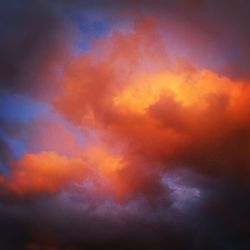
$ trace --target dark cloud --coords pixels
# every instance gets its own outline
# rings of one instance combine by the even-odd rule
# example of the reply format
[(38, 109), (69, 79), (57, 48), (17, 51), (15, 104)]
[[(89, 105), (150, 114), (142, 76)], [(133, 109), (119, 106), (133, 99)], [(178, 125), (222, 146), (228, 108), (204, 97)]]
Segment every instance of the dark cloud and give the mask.
[(7, 144), (4, 140), (1, 139), (0, 142), (0, 154), (1, 156), (0, 161), (2, 164), (1, 169), (1, 171), (3, 171), (2, 167), (5, 167), (5, 164), (7, 164), (11, 158), (11, 151)]
[(60, 12), (52, 6), (54, 5), (40, 1), (23, 1), (22, 3), (17, 1), (1, 1), (1, 27), (0, 31), (2, 39), (1, 38), (0, 51), (1, 59), (0, 63), (1, 67), (0, 75), (1, 81), (1, 85), (13, 91), (24, 93), (30, 93), (31, 90), (35, 90), (41, 80), (40, 81), (39, 77), (46, 79), (55, 69), (56, 63), (60, 57), (58, 53), (61, 45), (60, 36), (63, 31), (63, 24), (59, 18)]
[(77, 11), (96, 10), (105, 9), (105, 13), (109, 8), (113, 8), (110, 0), (106, 5), (98, 1), (43, 1), (37, 0), (33, 1), (27, 0), (21, 1), (12, 0), (8, 1), (1, 1), (0, 6), (0, 32), (1, 36), (0, 49), (0, 79), (1, 87), (18, 93), (41, 97), (48, 94), (48, 87), (51, 93), (58, 86), (55, 84), (58, 80), (59, 67), (63, 65), (66, 59), (70, 56), (70, 52), (74, 45), (72, 43), (77, 36), (77, 28), (72, 25), (72, 17)]
[(21, 132), (22, 128), (21, 124), (15, 123), (15, 124), (11, 122), (5, 121), (6, 120), (0, 118), (0, 161), (1, 167), (0, 169), (1, 173), (7, 173), (9, 168), (9, 164), (10, 162), (13, 158), (15, 153), (14, 154), (13, 150), (9, 144), (8, 139), (9, 138), (16, 139)]
[(40, 196), (38, 200), (33, 198), (6, 200), (1, 199), (1, 214), (0, 219), (1, 247), (12, 250), (21, 249), (34, 249), (49, 249), (53, 247), (57, 249), (124, 249), (165, 249), (170, 247), (175, 250), (198, 250), (203, 249), (238, 250), (247, 250), (249, 245), (249, 203), (247, 198), (250, 192), (247, 188), (222, 178), (216, 179), (193, 175), (184, 175), (184, 181), (196, 183), (202, 182), (202, 186), (198, 187), (203, 191), (202, 196), (197, 205), (193, 205), (188, 209), (181, 210), (163, 205), (154, 209), (144, 201), (136, 200), (123, 206), (114, 203), (110, 200), (91, 200), (86, 194), (66, 193), (54, 197)]
[(248, 28), (250, 21), (248, 13), (249, 5), (249, 1), (245, 0), (213, 1), (206, 0), (196, 1), (189, 0), (171, 1), (153, 1), (149, 0), (133, 1), (127, 1), (128, 9), (128, 15), (136, 20), (144, 16), (153, 17), (162, 21), (161, 24), (165, 34), (170, 37), (167, 42), (179, 44), (180, 49), (184, 49), (183, 56), (188, 56), (199, 65), (212, 68), (221, 74), (225, 74), (235, 79), (249, 79), (250, 52), (249, 47), (250, 33)]

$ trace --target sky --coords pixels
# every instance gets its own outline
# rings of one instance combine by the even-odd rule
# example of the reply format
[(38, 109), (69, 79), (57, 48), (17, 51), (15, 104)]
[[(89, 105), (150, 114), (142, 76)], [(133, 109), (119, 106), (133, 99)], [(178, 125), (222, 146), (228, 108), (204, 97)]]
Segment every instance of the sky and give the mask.
[(246, 250), (250, 248), (250, 87), (250, 31), (249, 0), (154, 0), (97, 0), (91, 1), (69, 0), (1, 0), (0, 6), (0, 250), (97, 250), (102, 249), (143, 250)]

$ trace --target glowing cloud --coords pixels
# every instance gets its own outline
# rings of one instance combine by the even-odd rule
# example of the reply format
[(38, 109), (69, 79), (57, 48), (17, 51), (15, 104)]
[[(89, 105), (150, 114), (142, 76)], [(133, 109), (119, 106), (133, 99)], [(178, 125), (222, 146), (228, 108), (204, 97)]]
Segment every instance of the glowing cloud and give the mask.
[(32, 154), (26, 154), (20, 161), (13, 163), (12, 174), (11, 179), (2, 181), (2, 183), (8, 190), (13, 192), (19, 195), (27, 195), (35, 193), (53, 193), (57, 192), (67, 185), (70, 182), (75, 181), (79, 181), (84, 179), (86, 174), (85, 165), (82, 160), (78, 158), (73, 159), (69, 159), (66, 157), (60, 156), (55, 153), (51, 152), (44, 152), (36, 155)]
[[(126, 159), (130, 162), (137, 158), (146, 160), (151, 163), (151, 167), (161, 164), (167, 167), (181, 165), (188, 166), (202, 172), (232, 174), (239, 173), (245, 168), (249, 161), (249, 155), (236, 147), (243, 136), (249, 138), (248, 128), (250, 123), (249, 118), (248, 102), (250, 97), (250, 89), (247, 82), (237, 82), (206, 69), (196, 69), (187, 63), (179, 63), (176, 67), (169, 65), (166, 53), (162, 53), (164, 46), (157, 47), (156, 43), (162, 44), (161, 36), (154, 29), (150, 21), (137, 26), (134, 31), (126, 34), (115, 32), (95, 46), (93, 55), (87, 54), (78, 59), (66, 70), (63, 82), (64, 94), (54, 102), (58, 111), (66, 118), (78, 126), (95, 128), (97, 133), (113, 147), (123, 150)], [(241, 167), (232, 159), (232, 155), (241, 162)], [(157, 59), (157, 64), (152, 58), (153, 54)], [(152, 68), (148, 68), (148, 64), (152, 65)], [(146, 172), (148, 167), (144, 167)]]
[[(64, 70), (62, 84), (62, 94), (56, 97), (54, 102), (55, 108), (66, 120), (83, 129), (93, 129), (98, 139), (102, 144), (92, 141), (93, 149), (87, 148), (80, 154), (75, 143), (73, 148), (81, 158), (69, 158), (52, 153), (43, 153), (36, 155), (27, 154), (21, 161), (14, 164), (12, 176), (10, 181), (4, 181), (5, 185), (9, 190), (22, 194), (32, 192), (56, 192), (69, 183), (83, 181), (86, 177), (85, 169), (89, 169), (88, 176), (98, 187), (104, 179), (109, 190), (110, 188), (119, 200), (139, 194), (150, 196), (163, 192), (163, 188), (160, 182), (160, 176), (172, 167), (185, 166), (199, 171), (217, 175), (236, 175), (242, 179), (249, 175), (247, 167), (250, 161), (249, 152), (250, 144), (249, 137), (250, 112), (248, 108), (248, 104), (250, 97), (250, 89), (248, 83), (242, 82), (236, 82), (206, 69), (197, 69), (186, 63), (178, 63), (174, 65), (170, 65), (161, 36), (155, 28), (155, 22), (147, 20), (136, 25), (134, 29), (126, 33), (122, 32), (114, 32), (106, 38), (101, 40), (92, 47), (92, 54), (88, 53), (78, 58)], [(244, 141), (244, 149), (239, 149), (238, 145)], [(109, 153), (116, 150), (119, 154)]]

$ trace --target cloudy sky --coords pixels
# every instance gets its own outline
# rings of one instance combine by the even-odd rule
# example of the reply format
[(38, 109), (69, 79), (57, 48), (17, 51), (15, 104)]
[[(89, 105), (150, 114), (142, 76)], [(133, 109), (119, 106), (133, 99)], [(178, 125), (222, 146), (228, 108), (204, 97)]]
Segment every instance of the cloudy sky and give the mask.
[(0, 250), (94, 250), (98, 249), (145, 250), (245, 250), (250, 248), (250, 26), (250, 3), (246, 0), (119, 0), (115, 1), (87, 0), (1, 0), (0, 6)]

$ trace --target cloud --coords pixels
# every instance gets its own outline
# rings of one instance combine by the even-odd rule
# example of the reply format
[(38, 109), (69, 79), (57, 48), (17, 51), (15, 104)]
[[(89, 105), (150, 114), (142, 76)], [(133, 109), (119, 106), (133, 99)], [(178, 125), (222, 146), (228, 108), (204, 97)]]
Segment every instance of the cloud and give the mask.
[[(58, 81), (60, 77), (60, 69), (64, 66), (65, 62), (71, 58), (75, 48), (75, 43), (80, 34), (76, 23), (73, 22), (74, 16), (78, 12), (85, 14), (89, 11), (96, 12), (103, 7), (106, 14), (114, 8), (111, 5), (112, 1), (109, 1), (108, 7), (103, 6), (100, 1), (90, 3), (89, 1), (41, 1), (37, 0), (33, 1), (25, 0), (21, 3), (15, 0), (1, 1), (0, 22), (1, 22), (0, 33), (2, 38), (0, 44), (0, 52), (1, 56), (0, 63), (0, 84), (1, 90), (6, 89), (12, 92), (31, 96), (34, 98), (48, 98), (56, 91), (58, 91)], [(87, 40), (87, 37), (81, 36), (82, 38)]]
[[(250, 95), (249, 83), (242, 81), (235, 81), (206, 69), (198, 69), (186, 64), (182, 64), (177, 67), (170, 66), (166, 53), (160, 53), (162, 47), (154, 46), (156, 41), (161, 42), (161, 38), (154, 29), (151, 22), (146, 22), (137, 26), (134, 31), (124, 34), (115, 32), (99, 43), (93, 53), (79, 58), (68, 67), (63, 78), (63, 94), (55, 100), (55, 104), (57, 109), (64, 117), (78, 126), (96, 129), (111, 145), (124, 150), (126, 159), (131, 163), (137, 157), (151, 163), (151, 168), (158, 164), (163, 165), (165, 169), (178, 166), (184, 166), (206, 174), (237, 176), (242, 179), (249, 175), (247, 168), (249, 161), (248, 153), (249, 143), (249, 119), (248, 102)], [(143, 67), (147, 62), (151, 62), (154, 54), (159, 64), (149, 71)], [(153, 53), (146, 53), (148, 47)], [(148, 167), (144, 166), (146, 172)]]
[(177, 2), (172, 0), (166, 1), (160, 1), (143, 0), (141, 1), (127, 1), (127, 14), (131, 20), (140, 20), (144, 17), (153, 17), (159, 19), (159, 25), (162, 30), (162, 34), (166, 35), (166, 41), (171, 47), (171, 53), (181, 56), (186, 57), (196, 65), (204, 67), (208, 67), (214, 70), (218, 73), (240, 80), (249, 79), (249, 48), (248, 43), (250, 36), (248, 26), (250, 19), (246, 10), (249, 8), (249, 2), (244, 0), (240, 1), (228, 0), (230, 1), (214, 1), (204, 0), (198, 1), (182, 0)]
[(13, 163), (12, 167), (12, 171), (10, 179), (1, 179), (1, 183), (2, 187), (6, 190), (14, 193), (18, 195), (29, 195), (35, 193), (53, 193), (57, 192), (67, 185), (70, 182), (84, 180), (85, 176), (85, 165), (81, 159), (69, 159), (66, 157), (57, 155), (56, 153), (50, 152), (44, 152), (36, 155), (32, 154), (27, 154), (19, 161)]
[[(10, 167), (9, 171), (0, 177), (0, 248), (7, 249), (164, 249), (235, 249), (245, 250), (249, 245), (249, 214), (248, 208), (249, 186), (250, 111), (249, 58), (248, 1), (129, 1), (121, 2), (81, 1), (23, 1), (21, 5), (15, 1), (1, 3), (2, 14), (0, 18), (4, 24), (0, 31), (5, 35), (0, 43), (0, 66), (1, 91), (22, 96), (52, 95), (53, 103), (49, 103), (53, 108), (41, 114), (34, 110), (35, 116), (20, 124), (0, 120), (0, 127), (4, 134), (22, 141), (27, 151), (21, 158), (13, 159), (14, 151), (1, 135), (0, 144), (1, 161)], [(71, 54), (71, 48), (75, 46), (76, 24), (69, 18), (82, 11), (90, 18), (103, 8), (102, 14), (109, 16), (114, 22), (114, 28), (93, 42), (89, 50), (80, 55)], [(19, 103), (13, 113), (7, 105), (3, 109), (3, 120), (9, 112), (15, 118), (20, 108)], [(62, 82), (57, 78), (59, 72)]]

